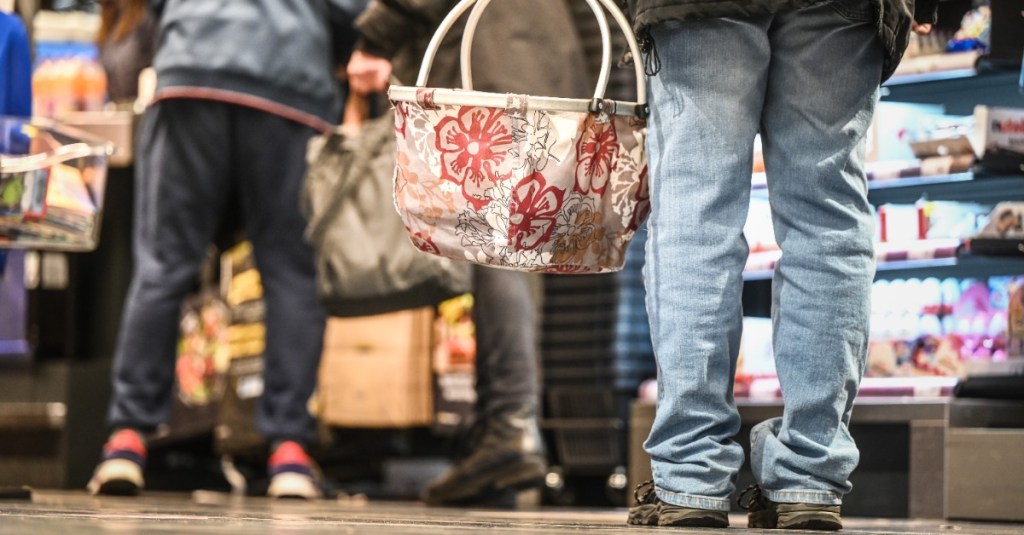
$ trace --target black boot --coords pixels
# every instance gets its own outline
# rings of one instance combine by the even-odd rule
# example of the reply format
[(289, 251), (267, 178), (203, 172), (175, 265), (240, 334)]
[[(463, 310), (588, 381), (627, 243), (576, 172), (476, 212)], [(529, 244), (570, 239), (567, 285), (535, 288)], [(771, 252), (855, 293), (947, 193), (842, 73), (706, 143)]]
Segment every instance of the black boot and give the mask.
[(535, 414), (529, 413), (519, 413), (500, 416), (489, 417), (482, 423), (483, 430), (474, 447), (450, 469), (427, 487), (423, 494), (423, 501), (430, 505), (469, 505), (493, 503), (496, 496), (507, 495), (511, 491), (518, 491), (541, 486), (547, 471), (546, 457)]

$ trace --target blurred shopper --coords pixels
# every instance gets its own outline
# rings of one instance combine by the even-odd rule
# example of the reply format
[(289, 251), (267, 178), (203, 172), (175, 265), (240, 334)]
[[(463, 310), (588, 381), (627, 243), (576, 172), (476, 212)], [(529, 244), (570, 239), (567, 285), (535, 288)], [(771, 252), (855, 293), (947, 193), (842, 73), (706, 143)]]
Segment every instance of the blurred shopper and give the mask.
[(156, 26), (148, 8), (147, 0), (102, 0), (101, 5), (101, 24), (98, 37), (100, 59), (107, 77), (107, 88), (110, 100), (115, 103), (133, 103), (138, 95), (138, 80), (141, 72), (151, 66), (156, 49)]
[(892, 74), (906, 46), (913, 19), (933, 23), (934, 0), (832, 0), (817, 2), (805, 0), (633, 0), (635, 20), (646, 46), (650, 75), (651, 114), (648, 140), (652, 203), (645, 272), (652, 334), (659, 372), (658, 411), (645, 448), (652, 456), (653, 487), (630, 513), (629, 523), (724, 528), (744, 452), (734, 438), (741, 426), (732, 391), (740, 340), (742, 272), (749, 249), (742, 233), (748, 210), (754, 136), (761, 134), (776, 236), (783, 253), (773, 280), (773, 335), (775, 360), (785, 400), (784, 416), (758, 424), (751, 432), (751, 466), (757, 485), (740, 496), (751, 528), (840, 530), (840, 505), (860, 456), (847, 426), (864, 369), (868, 334), (869, 295), (874, 272), (873, 227), (864, 168), (865, 135), (872, 119), (880, 83)]
[(335, 72), (335, 45), (345, 41), (344, 28), (365, 6), (365, 0), (249, 0), (241, 3), (216, 0), (151, 0), (152, 15), (159, 26), (160, 38), (155, 60), (158, 81), (154, 101), (143, 120), (136, 165), (135, 270), (123, 316), (112, 376), (114, 393), (108, 418), (113, 431), (88, 489), (97, 494), (132, 494), (142, 488), (146, 451), (145, 437), (166, 421), (171, 405), (179, 316), (184, 296), (194, 287), (202, 262), (224, 214), (232, 203), (240, 205), (245, 234), (254, 246), (255, 260), (261, 275), (267, 309), (264, 390), (256, 416), (257, 429), (271, 442), (269, 495), (311, 498), (320, 495), (307, 447), (316, 440), (315, 423), (306, 406), (316, 383), (325, 319), (315, 291), (313, 251), (303, 238), (306, 223), (299, 210), (299, 192), (305, 169), (306, 144), (310, 137), (331, 128), (340, 119), (341, 103)]
[[(29, 37), (24, 24), (18, 15), (0, 10), (0, 66), (5, 74), (0, 80), (0, 115), (27, 117), (32, 115), (32, 68)], [(0, 259), (0, 267), (4, 265)], [(0, 275), (4, 272), (0, 269)]]
[[(474, 504), (508, 505), (497, 500), (516, 490), (541, 486), (546, 472), (546, 456), (538, 426), (537, 311), (528, 274), (474, 266), (475, 320), (477, 337), (476, 388), (478, 396), (475, 427), (467, 435), (466, 451), (456, 459), (456, 465), (427, 488), (422, 499), (433, 505)], [(582, 98), (591, 92), (569, 10), (563, 0), (502, 0), (491, 3), (481, 20), (473, 48), (474, 88), (481, 91), (521, 93)], [(384, 91), (392, 71), (401, 82), (413, 83), (427, 43), (441, 20), (456, 2), (449, 0), (374, 0), (357, 23), (362, 35), (347, 69), (351, 89), (364, 93)], [(432, 69), (429, 84), (436, 87), (460, 87), (459, 52), (463, 26), (456, 26), (446, 39)]]

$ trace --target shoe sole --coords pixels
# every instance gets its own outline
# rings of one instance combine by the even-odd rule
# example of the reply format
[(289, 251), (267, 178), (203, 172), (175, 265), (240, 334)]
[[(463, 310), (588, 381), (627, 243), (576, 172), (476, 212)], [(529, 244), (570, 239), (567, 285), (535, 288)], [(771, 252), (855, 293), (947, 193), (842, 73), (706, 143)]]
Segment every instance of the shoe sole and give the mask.
[(838, 513), (830, 511), (805, 511), (783, 512), (779, 512), (776, 523), (778, 529), (812, 530), (819, 531), (837, 531), (842, 529), (841, 517)]
[(88, 485), (88, 490), (95, 495), (128, 496), (134, 496), (139, 494), (144, 485), (141, 468), (136, 463), (121, 459), (106, 460), (97, 468), (96, 473)]
[(318, 499), (322, 497), (315, 484), (308, 476), (294, 473), (280, 473), (272, 478), (266, 494), (271, 498), (280, 499), (309, 500)]
[(129, 481), (123, 480), (114, 480), (102, 483), (94, 494), (112, 496), (136, 496), (140, 494), (140, 487)]
[(798, 530), (833, 531), (838, 531), (842, 529), (842, 522), (829, 518), (816, 518), (814, 519), (802, 520), (783, 524), (781, 521), (777, 524), (778, 529)]
[(675, 527), (706, 528), (724, 529), (729, 527), (728, 521), (724, 522), (718, 519), (703, 517), (701, 518), (695, 518), (676, 521), (668, 523), (661, 523), (660, 519), (657, 525), (661, 527)]
[(627, 525), (646, 526), (656, 526), (658, 523), (658, 508), (657, 504), (646, 504), (635, 506), (629, 509), (627, 520)]
[(475, 498), (485, 492), (511, 490), (523, 490), (543, 485), (547, 469), (546, 463), (539, 459), (527, 459), (522, 462), (510, 465), (505, 465), (499, 472), (484, 473), (475, 478), (459, 484), (457, 487), (445, 492), (443, 496), (428, 496), (423, 500), (429, 505), (443, 505), (455, 503)]
[(665, 515), (659, 510), (658, 514), (657, 525), (662, 527), (729, 528), (729, 523), (727, 513), (723, 512), (715, 515), (714, 512), (691, 510), (685, 514), (681, 515), (675, 514), (676, 518), (670, 518), (674, 515)]

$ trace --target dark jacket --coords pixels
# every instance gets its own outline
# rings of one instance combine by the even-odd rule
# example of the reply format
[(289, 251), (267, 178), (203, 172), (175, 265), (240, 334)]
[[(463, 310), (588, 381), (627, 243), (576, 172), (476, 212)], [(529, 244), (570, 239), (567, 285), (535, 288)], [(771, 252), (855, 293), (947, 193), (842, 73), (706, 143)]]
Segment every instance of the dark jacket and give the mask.
[(136, 100), (138, 93), (138, 79), (141, 71), (151, 66), (156, 47), (156, 26), (151, 15), (138, 22), (138, 26), (127, 35), (119, 39), (110, 36), (100, 47), (100, 60), (106, 73), (108, 82), (107, 86), (110, 99), (116, 103), (130, 102)]
[[(473, 68), (474, 89), (493, 92), (506, 92), (550, 96), (584, 98), (592, 96), (593, 87), (588, 87), (585, 61), (570, 11), (563, 0), (498, 0), (491, 3), (481, 18), (473, 49)], [(440, 22), (456, 2), (452, 0), (374, 0), (356, 23), (363, 38), (356, 46), (369, 53), (392, 60), (396, 77), (404, 84), (413, 85), (427, 44)], [(460, 22), (447, 36), (435, 60), (428, 85), (434, 87), (460, 87), (459, 54), (464, 24)]]
[[(670, 20), (685, 20), (718, 17), (762, 15), (800, 9), (825, 0), (627, 0), (634, 19), (635, 28), (641, 38), (646, 35), (644, 30), (651, 25)], [(912, 19), (924, 23), (935, 23), (938, 0), (864, 0), (871, 2), (875, 10), (879, 35), (886, 52), (882, 81), (889, 78), (899, 63), (908, 44)]]
[(339, 119), (341, 104), (338, 85), (334, 77), (336, 62), (345, 58), (336, 58), (332, 52), (337, 39), (332, 34), (332, 27), (344, 28), (344, 18), (353, 21), (369, 0), (150, 0), (151, 9), (158, 17), (159, 45), (154, 62), (158, 80), (156, 99), (208, 95), (228, 96), (227, 100), (273, 111), (284, 106), (283, 114), (315, 127), (317, 122), (335, 124)]

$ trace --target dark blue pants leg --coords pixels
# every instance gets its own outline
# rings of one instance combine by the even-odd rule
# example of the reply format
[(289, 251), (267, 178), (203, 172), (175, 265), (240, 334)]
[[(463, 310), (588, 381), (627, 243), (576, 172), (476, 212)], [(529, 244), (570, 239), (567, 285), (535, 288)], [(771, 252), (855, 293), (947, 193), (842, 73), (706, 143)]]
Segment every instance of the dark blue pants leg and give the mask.
[(316, 425), (307, 408), (309, 399), (315, 389), (325, 326), (325, 313), (318, 301), (315, 284), (315, 265), (313, 248), (302, 238), (307, 223), (299, 208), (299, 196), (306, 168), (306, 144), (315, 131), (297, 123), (253, 109), (239, 108), (235, 125), (235, 157), (245, 232), (253, 244), (256, 263), (261, 275), (267, 308), (264, 392), (256, 416), (257, 429), (271, 441), (290, 439), (309, 444), (316, 441)]
[(148, 431), (165, 422), (170, 410), (180, 303), (195, 283), (203, 258), (233, 194), (240, 198), (246, 234), (253, 243), (256, 262), (262, 276), (267, 308), (267, 335), (264, 394), (257, 415), (257, 427), (269, 440), (294, 439), (309, 443), (315, 441), (315, 424), (306, 407), (315, 385), (322, 343), (324, 314), (316, 299), (313, 251), (301, 238), (306, 224), (299, 211), (298, 196), (305, 169), (305, 146), (313, 130), (262, 111), (216, 102), (196, 100), (172, 100), (159, 103), (148, 113), (141, 136), (137, 170), (138, 190), (136, 202), (136, 268), (129, 294), (113, 371), (114, 393), (109, 419), (113, 427), (133, 427)]
[(171, 100), (158, 103), (148, 110), (142, 124), (136, 163), (136, 194), (134, 214), (134, 247), (135, 267), (121, 323), (118, 345), (112, 372), (113, 394), (108, 420), (112, 427), (130, 427), (149, 432), (167, 420), (171, 405), (179, 318), (183, 298), (196, 284), (198, 272), (231, 193), (230, 130), (230, 108), (220, 103), (190, 100)]

